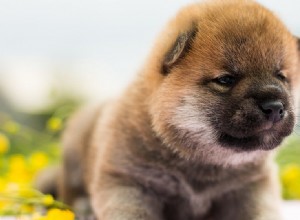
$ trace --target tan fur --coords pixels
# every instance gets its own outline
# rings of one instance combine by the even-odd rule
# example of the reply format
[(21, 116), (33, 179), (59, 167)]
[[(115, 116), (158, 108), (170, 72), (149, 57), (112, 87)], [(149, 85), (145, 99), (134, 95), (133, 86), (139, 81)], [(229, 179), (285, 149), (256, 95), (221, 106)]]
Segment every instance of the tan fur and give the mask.
[[(268, 148), (272, 144), (277, 133), (267, 132), (261, 139), (261, 149), (247, 151), (223, 146), (219, 142), (219, 130), (212, 124), (211, 119), (225, 105), (244, 103), (239, 109), (234, 109), (235, 113), (232, 117), (232, 127), (244, 123), (245, 111), (251, 111), (254, 102), (243, 96), (251, 92), (262, 94), (278, 94), (281, 98), (281, 93), (295, 95), (298, 81), (298, 56), (296, 40), (285, 27), (271, 12), (251, 0), (216, 0), (200, 4), (196, 3), (181, 10), (175, 18), (167, 25), (138, 77), (119, 98), (100, 107), (87, 108), (80, 113), (70, 122), (64, 138), (64, 159), (63, 180), (60, 185), (62, 198), (71, 205), (79, 197), (85, 196), (85, 190), (90, 198), (95, 215), (102, 220), (161, 220), (165, 219), (172, 220), (274, 220), (281, 219), (278, 209), (279, 193)], [(232, 90), (234, 97), (228, 104), (220, 101), (222, 96), (229, 93), (229, 89), (214, 83), (213, 79), (225, 72), (223, 62), (233, 59), (233, 68), (237, 67), (246, 74), (245, 79), (238, 83)], [(177, 53), (166, 62), (171, 72), (162, 74), (162, 64), (167, 54), (180, 34), (187, 32), (194, 28), (198, 30), (189, 50), (184, 56), (180, 54), (184, 49), (179, 45), (176, 51), (169, 54)], [(275, 64), (280, 63), (282, 70), (290, 82), (288, 86), (274, 78), (270, 72)], [(288, 95), (287, 111), (283, 122), (292, 117), (294, 102)], [(244, 132), (265, 132), (267, 124)], [(274, 124), (274, 129), (280, 131), (285, 129), (283, 123)], [(280, 85), (280, 93), (272, 87), (273, 83)], [(192, 35), (188, 34), (181, 38), (183, 43)], [(259, 85), (258, 89), (253, 89), (253, 85)], [(252, 114), (260, 114), (258, 110)]]

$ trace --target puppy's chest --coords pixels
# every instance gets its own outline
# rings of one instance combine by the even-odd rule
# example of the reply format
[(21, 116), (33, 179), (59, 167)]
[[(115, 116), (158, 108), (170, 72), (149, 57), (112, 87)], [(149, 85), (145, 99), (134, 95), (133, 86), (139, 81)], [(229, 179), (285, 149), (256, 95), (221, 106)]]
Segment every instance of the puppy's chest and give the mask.
[(135, 176), (134, 177), (144, 188), (146, 192), (154, 193), (154, 194), (167, 203), (171, 201), (172, 206), (178, 206), (182, 207), (185, 206), (187, 210), (197, 216), (204, 215), (209, 209), (213, 200), (225, 193), (229, 192), (232, 190), (240, 188), (246, 183), (253, 179), (252, 175), (243, 175), (239, 173), (232, 173), (224, 170), (192, 168), (188, 170), (186, 169), (181, 170), (175, 169), (176, 170), (146, 166), (139, 166), (138, 170), (130, 173)]

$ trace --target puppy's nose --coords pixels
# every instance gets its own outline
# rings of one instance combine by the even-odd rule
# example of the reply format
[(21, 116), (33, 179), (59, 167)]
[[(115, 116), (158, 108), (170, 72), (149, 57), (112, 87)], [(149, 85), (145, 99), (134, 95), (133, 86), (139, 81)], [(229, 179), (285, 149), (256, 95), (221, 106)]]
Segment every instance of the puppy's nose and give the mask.
[(274, 123), (279, 122), (284, 116), (284, 107), (282, 103), (283, 102), (277, 101), (266, 101), (260, 105), (262, 112), (267, 116), (268, 120), (273, 122)]

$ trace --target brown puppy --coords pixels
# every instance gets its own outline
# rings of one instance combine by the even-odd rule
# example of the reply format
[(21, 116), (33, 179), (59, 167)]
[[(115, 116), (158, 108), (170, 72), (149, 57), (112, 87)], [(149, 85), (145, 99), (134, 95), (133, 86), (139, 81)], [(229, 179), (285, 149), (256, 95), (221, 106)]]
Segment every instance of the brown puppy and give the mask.
[(299, 80), (298, 65), (298, 50), (297, 41), (277, 18), (271, 12), (251, 0), (217, 0), (201, 4), (197, 3), (185, 8), (169, 23), (156, 44), (147, 63), (137, 78), (120, 98), (102, 106), (86, 108), (77, 114), (70, 123), (64, 138), (64, 162), (62, 179), (60, 189), (62, 198), (72, 205), (87, 192), (91, 200), (93, 210), (98, 219), (105, 220), (201, 220), (272, 220), (281, 219), (278, 209), (279, 193), (272, 163), (269, 158), (271, 150), (278, 146), (292, 131), (295, 119), (294, 112), (296, 89)]

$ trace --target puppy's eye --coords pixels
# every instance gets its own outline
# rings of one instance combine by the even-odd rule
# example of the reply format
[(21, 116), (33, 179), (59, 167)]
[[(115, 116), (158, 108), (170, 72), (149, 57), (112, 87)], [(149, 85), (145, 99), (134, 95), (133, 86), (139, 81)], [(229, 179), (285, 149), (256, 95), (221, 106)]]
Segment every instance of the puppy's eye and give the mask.
[(276, 73), (276, 77), (280, 80), (284, 82), (288, 81), (287, 80), (286, 76), (284, 75), (282, 71), (277, 71)]
[(215, 81), (215, 82), (221, 85), (226, 86), (232, 86), (234, 83), (235, 85), (236, 79), (234, 76), (230, 75), (224, 75), (219, 77), (213, 80)]

